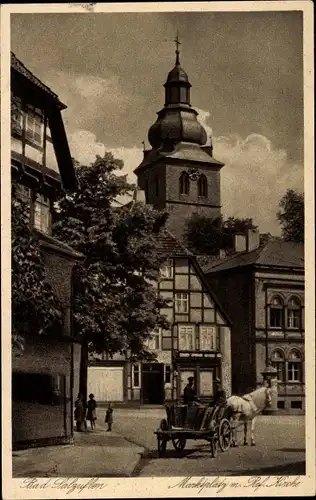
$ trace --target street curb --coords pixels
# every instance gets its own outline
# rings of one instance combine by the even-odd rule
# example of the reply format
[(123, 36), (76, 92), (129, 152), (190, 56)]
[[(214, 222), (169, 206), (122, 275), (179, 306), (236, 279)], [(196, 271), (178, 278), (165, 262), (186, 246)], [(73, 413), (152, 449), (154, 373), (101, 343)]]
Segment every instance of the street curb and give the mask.
[[(138, 443), (118, 432), (114, 431), (115, 435), (120, 438), (121, 438), (128, 443), (132, 444), (138, 450), (137, 453), (138, 456), (137, 461), (135, 465), (133, 465), (131, 472), (122, 475), (112, 476), (103, 476), (106, 477), (134, 477), (136, 476), (136, 472), (139, 468), (140, 464), (143, 459), (144, 454), (146, 451), (150, 451), (149, 448), (143, 447), (145, 446), (140, 446)], [(103, 427), (102, 427), (98, 424), (95, 426), (100, 430), (104, 430), (104, 432), (106, 432)]]

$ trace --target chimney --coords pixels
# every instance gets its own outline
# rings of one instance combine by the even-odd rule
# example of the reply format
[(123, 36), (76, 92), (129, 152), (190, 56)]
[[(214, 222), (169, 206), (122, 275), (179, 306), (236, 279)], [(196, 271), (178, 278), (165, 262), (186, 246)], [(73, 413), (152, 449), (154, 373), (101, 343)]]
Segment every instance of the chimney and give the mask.
[(260, 247), (260, 236), (259, 231), (258, 231), (255, 229), (249, 229), (247, 233), (247, 252), (250, 252)]
[(234, 236), (234, 249), (233, 247), (234, 253), (244, 252), (247, 251), (247, 238), (245, 234), (240, 233), (236, 233)]

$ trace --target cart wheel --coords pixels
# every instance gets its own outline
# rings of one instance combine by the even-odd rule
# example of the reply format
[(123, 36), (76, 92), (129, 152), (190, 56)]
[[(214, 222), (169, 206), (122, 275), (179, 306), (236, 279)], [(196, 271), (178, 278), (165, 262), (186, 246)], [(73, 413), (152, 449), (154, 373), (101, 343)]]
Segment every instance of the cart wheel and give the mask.
[(218, 441), (216, 437), (214, 436), (210, 441), (211, 446), (211, 450), (212, 458), (215, 458), (217, 456), (218, 448)]
[(226, 451), (230, 448), (232, 439), (232, 431), (230, 423), (227, 419), (223, 419), (220, 423), (218, 431), (218, 436), (219, 446), (222, 452)]
[(157, 438), (158, 450), (158, 455), (159, 457), (163, 457), (165, 455), (167, 444), (167, 439), (163, 436), (159, 436), (158, 434)]
[(183, 451), (186, 445), (186, 439), (182, 437), (178, 438), (172, 438), (172, 442), (175, 450), (178, 451)]

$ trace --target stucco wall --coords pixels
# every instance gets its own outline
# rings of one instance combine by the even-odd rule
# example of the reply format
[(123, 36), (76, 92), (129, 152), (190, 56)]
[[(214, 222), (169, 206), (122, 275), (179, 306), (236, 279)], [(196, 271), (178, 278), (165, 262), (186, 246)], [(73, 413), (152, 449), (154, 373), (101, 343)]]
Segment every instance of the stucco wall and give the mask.
[(15, 441), (33, 440), (37, 439), (50, 438), (71, 437), (71, 423), (72, 419), (71, 408), (71, 346), (70, 342), (62, 341), (42, 336), (26, 339), (25, 349), (22, 355), (18, 357), (13, 357), (12, 362), (12, 371), (21, 373), (59, 375), (65, 376), (65, 392), (66, 402), (62, 401), (60, 404), (52, 405), (39, 404), (26, 401), (13, 401), (13, 412), (12, 416), (13, 420), (13, 437)]

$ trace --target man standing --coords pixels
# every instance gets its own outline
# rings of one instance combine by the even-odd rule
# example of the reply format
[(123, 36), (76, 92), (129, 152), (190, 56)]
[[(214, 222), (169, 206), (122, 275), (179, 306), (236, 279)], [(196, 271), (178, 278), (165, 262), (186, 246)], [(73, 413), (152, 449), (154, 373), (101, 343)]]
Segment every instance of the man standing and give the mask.
[(198, 401), (197, 395), (193, 385), (194, 383), (194, 377), (189, 377), (188, 379), (188, 383), (185, 388), (183, 396), (184, 404), (190, 406), (195, 402)]

